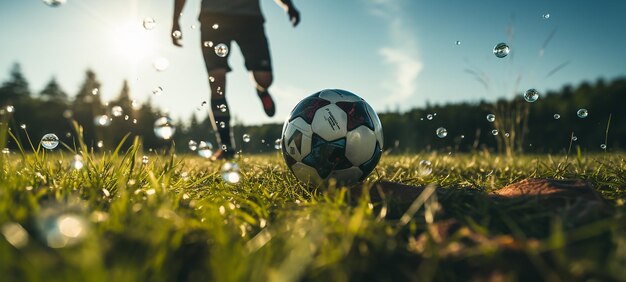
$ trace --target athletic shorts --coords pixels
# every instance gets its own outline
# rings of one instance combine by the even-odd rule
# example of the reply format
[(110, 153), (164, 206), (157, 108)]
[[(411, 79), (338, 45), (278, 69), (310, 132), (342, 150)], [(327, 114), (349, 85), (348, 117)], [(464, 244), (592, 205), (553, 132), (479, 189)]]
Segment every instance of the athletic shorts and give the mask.
[[(264, 21), (263, 17), (256, 16), (236, 15), (218, 15), (212, 14), (208, 15), (204, 14), (199, 19), (201, 23), (201, 47), (207, 71), (218, 69), (232, 70), (228, 63), (232, 41), (236, 42), (240, 49), (244, 58), (247, 70), (254, 71), (271, 71), (272, 67), (268, 43), (264, 28)], [(225, 57), (221, 57), (216, 54), (215, 47), (223, 42), (228, 48), (229, 52)]]

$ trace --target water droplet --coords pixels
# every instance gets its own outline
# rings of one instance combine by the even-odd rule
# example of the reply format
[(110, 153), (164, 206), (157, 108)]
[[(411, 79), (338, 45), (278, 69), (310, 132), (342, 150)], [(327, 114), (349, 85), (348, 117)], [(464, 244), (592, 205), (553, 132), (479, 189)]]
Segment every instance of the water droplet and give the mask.
[(228, 149), (228, 147), (227, 146), (223, 144), (222, 146), (221, 144), (221, 149), (225, 151), (229, 150)]
[(447, 136), (447, 130), (445, 128), (441, 127), (440, 127), (436, 130), (436, 134), (439, 138), (443, 138)]
[(425, 117), (429, 120), (432, 120), (433, 119), (433, 115), (431, 114), (427, 114), (427, 117)]
[(133, 119), (132, 123), (135, 124), (137, 124), (137, 119)]
[(99, 140), (96, 145), (97, 145), (98, 148), (102, 148), (104, 146), (104, 142), (101, 140)]
[(219, 122), (220, 129), (221, 128), (225, 128), (226, 126), (225, 122), (221, 121), (223, 122)]
[(274, 147), (276, 150), (280, 150), (282, 146), (282, 142), (281, 139), (277, 139), (276, 138)]
[(163, 90), (164, 89), (160, 86), (157, 86), (156, 88), (152, 90), (152, 94), (154, 95), (158, 95), (162, 94)]
[(42, 2), (51, 7), (57, 7), (66, 3), (66, 0), (42, 0), (44, 1)]
[(139, 110), (141, 107), (140, 103), (138, 101), (134, 100), (132, 100), (131, 105), (131, 107), (135, 110)]
[(494, 45), (493, 51), (494, 55), (499, 58), (503, 58), (507, 56), (509, 54), (510, 50), (509, 46), (505, 43), (498, 43), (495, 47)]
[(55, 134), (51, 133), (44, 135), (41, 140), (41, 146), (45, 148), (46, 149), (50, 150), (54, 149), (58, 146), (59, 142), (59, 138)]
[(215, 78), (213, 76), (209, 76), (209, 80), (211, 83), (215, 81)]
[(603, 151), (604, 150), (607, 148), (606, 144), (601, 144), (600, 147)]
[(577, 116), (580, 118), (586, 118), (588, 115), (588, 110), (584, 108), (582, 108), (577, 111)]
[(94, 95), (97, 95), (99, 93), (99, 89), (97, 88), (93, 88), (91, 92), (93, 96)]
[(21, 123), (20, 128), (25, 130), (27, 128), (26, 124), (22, 124)]
[(204, 41), (203, 44), (204, 47), (208, 48), (213, 47), (213, 42), (211, 41)]
[(212, 26), (213, 29), (216, 30), (219, 28), (219, 24), (218, 23), (214, 23)]
[(243, 137), (242, 138), (245, 143), (251, 142), (250, 141), (251, 139), (249, 134), (243, 134)]
[(220, 57), (225, 57), (228, 55), (229, 49), (227, 45), (223, 43), (219, 43), (221, 44), (216, 45), (214, 49), (215, 50), (215, 54)]
[(221, 169), (221, 175), (224, 181), (228, 183), (233, 184), (238, 183), (240, 180), (240, 169), (237, 163), (231, 162), (228, 162), (224, 163)]
[(194, 150), (198, 149), (198, 145), (196, 141), (192, 140), (191, 139), (188, 143), (188, 146), (191, 151), (196, 151)]
[(460, 138), (463, 139), (465, 138), (465, 135), (460, 135)]
[(104, 195), (104, 196), (109, 197), (110, 197), (111, 194), (109, 190), (105, 188), (103, 188), (102, 191)]
[(130, 117), (127, 115), (125, 115), (124, 118), (124, 120), (129, 120)]
[(539, 97), (539, 92), (535, 89), (533, 88), (526, 90), (523, 96), (526, 101), (531, 103), (537, 101), (537, 100)]
[(99, 115), (94, 118), (94, 124), (97, 126), (103, 127), (107, 127), (109, 126), (111, 122), (110, 118), (106, 115)]
[(142, 164), (146, 165), (146, 163), (147, 165), (149, 161), (149, 157), (145, 155), (143, 156), (142, 157)]
[(542, 18), (547, 20), (548, 19), (550, 18), (550, 14), (548, 13), (544, 13), (542, 16)]
[(3, 224), (0, 231), (5, 238), (7, 242), (14, 246), (16, 248), (20, 248), (25, 247), (28, 243), (29, 238), (28, 233), (20, 224), (11, 222)]
[(143, 19), (143, 25), (144, 29), (149, 30), (151, 30), (156, 27), (156, 21), (152, 18), (148, 17)]
[(457, 45), (461, 45), (461, 41), (458, 40), (454, 43)]
[(503, 135), (508, 138), (509, 136), (510, 138), (510, 134), (507, 132)]
[(11, 113), (15, 112), (14, 111), (14, 106), (10, 105), (6, 106), (6, 112)]
[(176, 130), (172, 119), (166, 116), (159, 118), (155, 121), (154, 126), (154, 132), (157, 137), (166, 140), (170, 139), (174, 134)]
[(497, 117), (493, 114), (488, 114), (486, 117), (487, 121), (490, 122), (494, 122), (496, 118)]
[(178, 30), (176, 30), (172, 32), (172, 36), (177, 39), (180, 39), (182, 36), (182, 32)]
[(111, 110), (111, 114), (116, 117), (118, 117), (122, 116), (123, 112), (123, 108), (120, 106), (113, 106)]
[(159, 57), (153, 60), (153, 67), (158, 71), (164, 71), (169, 67), (169, 63), (170, 64), (168, 59), (163, 57)]
[(211, 157), (213, 153), (212, 148), (213, 150), (213, 144), (207, 141), (200, 141), (199, 146), (198, 144), (197, 151), (198, 155), (204, 158), (209, 158)]
[(222, 104), (218, 106), (218, 109), (222, 112), (226, 112), (227, 110), (227, 106), (224, 104)]
[(84, 239), (88, 232), (88, 226), (83, 218), (78, 215), (70, 213), (61, 213), (58, 211), (47, 208), (49, 209), (42, 212), (37, 220), (37, 226), (41, 233), (43, 238), (48, 246), (52, 248), (61, 248), (78, 244)]
[(8, 148), (3, 148), (2, 150), (2, 154), (10, 154), (10, 149)]
[(78, 170), (82, 169), (84, 165), (82, 156), (77, 154), (73, 156), (73, 159), (71, 163), (71, 167), (76, 170)]
[(561, 119), (559, 118), (561, 117), (560, 114), (556, 113), (558, 114), (554, 114), (553, 117), (555, 120)]
[(426, 176), (431, 174), (432, 172), (432, 166), (430, 161), (426, 160), (421, 160), (418, 165), (418, 174), (421, 176)]
[(497, 129), (493, 129), (491, 132), (491, 134), (495, 136), (498, 135), (499, 131)]

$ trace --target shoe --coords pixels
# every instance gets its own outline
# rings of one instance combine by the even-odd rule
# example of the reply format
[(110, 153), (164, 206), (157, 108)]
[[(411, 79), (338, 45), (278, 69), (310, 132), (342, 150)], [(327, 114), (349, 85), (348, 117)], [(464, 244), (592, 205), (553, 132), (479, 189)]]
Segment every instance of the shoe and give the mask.
[(275, 106), (274, 102), (272, 98), (267, 90), (261, 92), (257, 90), (258, 95), (261, 100), (265, 113), (270, 117), (274, 116), (275, 112)]
[(220, 149), (216, 150), (210, 158), (212, 161), (223, 160), (230, 160), (234, 158), (235, 156), (235, 150), (231, 148), (232, 149), (228, 149), (224, 150)]

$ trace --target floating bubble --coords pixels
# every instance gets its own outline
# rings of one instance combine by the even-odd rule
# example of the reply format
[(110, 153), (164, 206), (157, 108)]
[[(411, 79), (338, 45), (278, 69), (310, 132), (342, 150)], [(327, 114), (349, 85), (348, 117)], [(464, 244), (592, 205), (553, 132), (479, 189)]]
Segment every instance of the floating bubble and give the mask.
[(577, 136), (572, 136), (571, 139), (573, 141), (577, 141), (578, 137), (577, 139)]
[(97, 88), (93, 88), (91, 92), (93, 96), (94, 95), (97, 95), (99, 93), (99, 89)]
[(64, 109), (63, 116), (64, 118), (69, 119), (73, 117), (73, 112), (71, 110), (67, 109), (65, 111)]
[(218, 106), (218, 109), (222, 112), (226, 112), (227, 110), (227, 106), (224, 104), (222, 104)]
[(212, 26), (213, 29), (216, 30), (219, 28), (219, 24), (218, 23), (214, 23)]
[(41, 140), (41, 146), (49, 150), (55, 149), (59, 144), (59, 139), (56, 134), (50, 133), (44, 135)]
[(200, 141), (199, 146), (198, 144), (197, 151), (198, 155), (204, 158), (209, 158), (212, 156), (213, 152), (213, 144), (207, 141)]
[(94, 124), (97, 126), (104, 127), (108, 127), (111, 123), (111, 119), (106, 115), (99, 115), (94, 118)]
[(73, 159), (71, 163), (71, 167), (75, 170), (79, 170), (83, 168), (84, 164), (83, 161), (83, 157), (80, 155), (77, 154), (73, 156)]
[(430, 161), (426, 160), (421, 160), (418, 165), (418, 174), (421, 176), (426, 176), (431, 174), (432, 172), (432, 166)]
[(156, 136), (162, 139), (167, 140), (171, 138), (174, 134), (176, 130), (172, 119), (166, 116), (157, 119), (154, 124), (154, 132)]
[(509, 136), (510, 138), (510, 134), (507, 132), (503, 135), (508, 138)]
[(45, 212), (38, 220), (38, 227), (47, 245), (52, 248), (60, 248), (72, 246), (82, 242), (88, 231), (88, 226), (85, 220), (80, 216), (72, 213), (52, 214), (49, 212)]
[(561, 119), (559, 118), (561, 117), (560, 114), (556, 113), (558, 114), (554, 114), (553, 117), (555, 120)]
[(280, 150), (282, 146), (282, 143), (281, 139), (276, 139), (275, 142), (274, 147), (276, 150)]
[(13, 113), (15, 109), (14, 106), (10, 105), (6, 106), (6, 112), (11, 113)]
[(19, 249), (27, 245), (29, 240), (28, 233), (20, 224), (12, 222), (8, 222), (3, 225), (0, 229), (0, 231), (5, 238), (8, 243)]
[(499, 58), (503, 58), (507, 56), (509, 54), (510, 50), (509, 46), (505, 43), (498, 43), (495, 47), (494, 45), (493, 51), (494, 55)]
[(494, 122), (496, 118), (497, 117), (493, 114), (488, 114), (486, 117), (487, 121), (490, 122)]
[(120, 106), (113, 106), (111, 110), (111, 114), (116, 117), (118, 117), (122, 116), (123, 112), (123, 108)]
[(66, 0), (42, 0), (44, 1), (42, 2), (51, 7), (57, 7), (66, 3)]
[(169, 63), (170, 64), (168, 59), (163, 57), (159, 57), (153, 60), (153, 67), (158, 71), (164, 71), (169, 67)]
[(441, 127), (440, 127), (436, 130), (436, 134), (439, 138), (443, 138), (447, 136), (447, 130), (445, 128)]
[(201, 104), (201, 106), (205, 106), (207, 103), (207, 101), (202, 101)]
[(222, 146), (221, 144), (221, 149), (225, 151), (229, 150), (228, 149), (228, 147), (227, 146), (223, 144)]
[(460, 135), (460, 138), (463, 139), (465, 138), (465, 135)]
[(532, 88), (525, 91), (524, 96), (523, 96), (526, 101), (531, 103), (537, 101), (539, 97), (539, 93), (536, 89)]
[(180, 39), (182, 36), (182, 32), (178, 30), (174, 30), (172, 33), (172, 36), (176, 39)]
[(101, 140), (99, 140), (96, 145), (98, 148), (102, 148), (104, 146), (104, 142)]
[(188, 146), (191, 151), (196, 151), (194, 150), (198, 149), (198, 145), (196, 141), (192, 140), (191, 139), (188, 143)]
[(131, 105), (131, 107), (135, 110), (139, 110), (141, 108), (141, 104), (136, 100), (132, 100)]
[(607, 148), (606, 144), (601, 144), (600, 147), (603, 151), (604, 150)]
[(455, 42), (456, 45), (461, 45), (461, 41), (458, 40), (456, 41)]
[(250, 141), (251, 139), (249, 134), (243, 134), (243, 137), (242, 138), (245, 143), (251, 142)]
[(154, 95), (158, 95), (162, 94), (163, 90), (164, 89), (160, 86), (157, 86), (156, 88), (152, 90), (152, 94)]
[(577, 116), (580, 118), (586, 118), (588, 115), (588, 110), (584, 108), (582, 108), (577, 111)]
[(142, 164), (146, 165), (146, 163), (147, 165), (149, 161), (149, 157), (145, 155), (143, 156), (142, 157)]
[(209, 76), (209, 80), (211, 83), (215, 81), (215, 78), (213, 76)]
[(493, 129), (491, 132), (491, 134), (495, 136), (499, 134), (499, 131), (497, 129)]
[(22, 124), (21, 123), (20, 128), (25, 130), (27, 128), (26, 124)]
[(127, 115), (125, 115), (124, 118), (124, 120), (129, 120), (130, 117)]
[(431, 114), (427, 114), (427, 117), (425, 117), (429, 120), (432, 120), (433, 119), (433, 115)]
[(220, 57), (225, 57), (228, 55), (229, 49), (227, 45), (223, 43), (219, 43), (221, 44), (216, 45), (214, 49), (215, 50), (215, 54)]
[(544, 13), (543, 15), (542, 13), (542, 18), (545, 19), (549, 19), (550, 18), (550, 14), (548, 13)]
[(220, 128), (225, 128), (226, 126), (225, 121), (224, 123), (223, 121), (219, 123)]
[(208, 48), (213, 47), (213, 42), (211, 41), (204, 41), (203, 44), (204, 47)]
[(224, 163), (221, 169), (221, 175), (224, 181), (228, 183), (233, 184), (238, 183), (240, 180), (240, 169), (237, 163), (231, 162), (228, 162)]
[(148, 17), (143, 19), (143, 25), (144, 29), (149, 30), (151, 30), (156, 27), (156, 21), (152, 18)]

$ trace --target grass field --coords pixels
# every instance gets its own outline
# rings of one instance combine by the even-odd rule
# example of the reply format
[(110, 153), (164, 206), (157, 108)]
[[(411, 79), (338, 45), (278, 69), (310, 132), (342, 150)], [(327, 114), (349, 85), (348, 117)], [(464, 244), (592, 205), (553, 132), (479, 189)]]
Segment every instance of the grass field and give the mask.
[[(380, 179), (419, 186), (440, 187), (439, 192), (416, 200), (389, 199), (371, 202), (368, 194), (335, 187), (322, 191), (309, 191), (292, 176), (278, 154), (255, 156), (243, 154), (237, 161), (242, 171), (239, 183), (225, 183), (220, 174), (221, 162), (211, 162), (193, 155), (173, 155), (144, 152), (135, 147), (124, 153), (82, 154), (83, 167), (75, 170), (72, 151), (0, 154), (0, 276), (2, 281), (287, 281), (347, 281), (466, 280), (579, 281), (624, 280), (626, 276), (626, 221), (624, 217), (626, 193), (625, 155), (522, 156), (511, 159), (485, 153), (458, 155), (453, 154), (385, 155), (362, 189)], [(575, 178), (589, 181), (606, 200), (606, 206), (599, 210), (589, 209), (584, 201), (555, 207), (536, 200), (493, 201), (487, 193), (528, 177)], [(418, 165), (421, 160), (432, 161), (432, 173), (424, 176)]]

